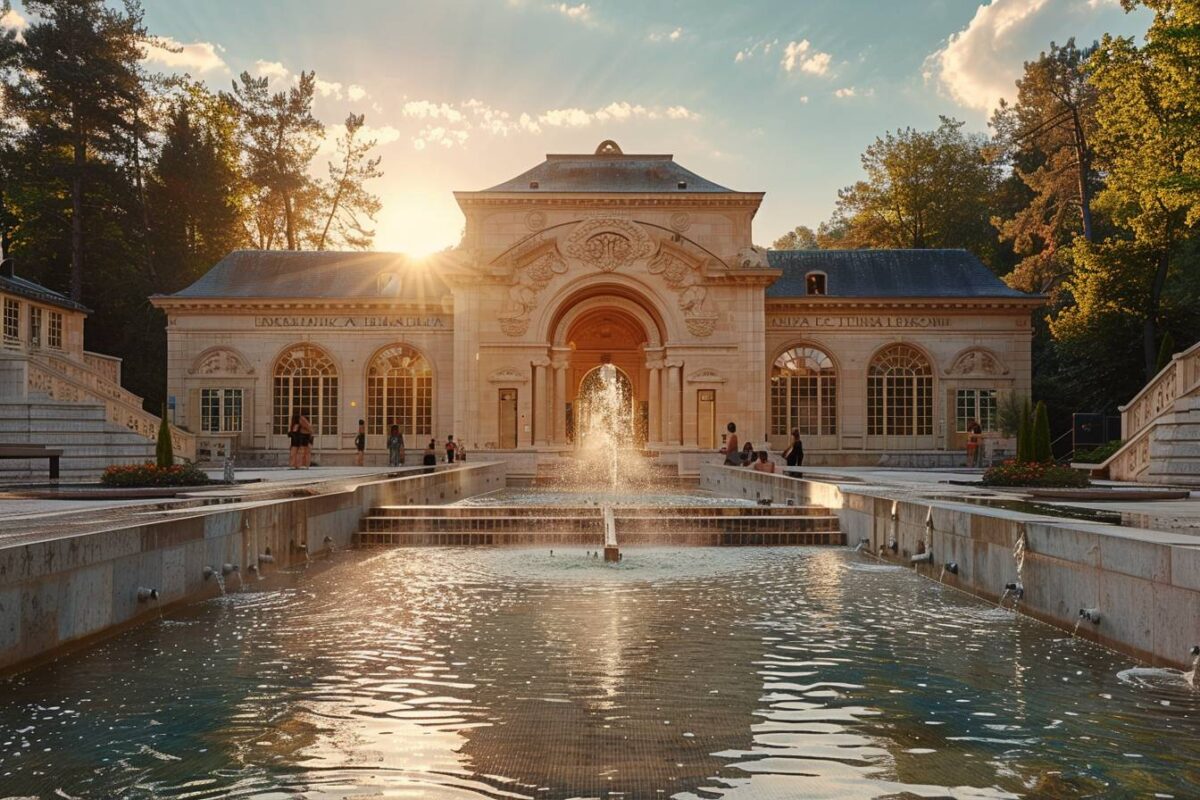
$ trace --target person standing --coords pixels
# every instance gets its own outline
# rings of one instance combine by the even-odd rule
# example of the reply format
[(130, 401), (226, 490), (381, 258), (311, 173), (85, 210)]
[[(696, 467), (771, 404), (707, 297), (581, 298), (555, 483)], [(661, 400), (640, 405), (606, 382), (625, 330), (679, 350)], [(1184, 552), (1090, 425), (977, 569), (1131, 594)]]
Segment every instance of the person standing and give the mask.
[(365, 459), (365, 445), (366, 441), (365, 428), (365, 421), (361, 419), (358, 421), (357, 432), (354, 441), (356, 451), (355, 462), (356, 466), (363, 466)]
[(723, 465), (730, 466), (741, 466), (741, 458), (739, 450), (739, 441), (736, 432), (736, 424), (732, 421), (727, 424), (727, 434), (725, 445), (719, 452), (725, 455)]
[(300, 454), (301, 462), (300, 468), (305, 469), (309, 469), (311, 465), (312, 453), (312, 448), (314, 441), (314, 428), (305, 410), (301, 409), (299, 413), (299, 429), (302, 437), (301, 456)]
[(970, 419), (967, 425), (966, 431), (968, 435), (966, 447), (967, 453), (967, 466), (972, 468), (979, 467), (980, 456), (982, 427), (976, 419)]
[(428, 444), (424, 451), (422, 458), (422, 463), (425, 468), (422, 472), (429, 473), (433, 472), (436, 465), (436, 440), (430, 439)]
[(392, 424), (390, 428), (387, 444), (389, 453), (389, 466), (394, 467), (403, 466), (405, 456), (404, 452), (405, 446), (403, 435), (400, 431), (398, 424)]
[(445, 444), (446, 460), (445, 458), (447, 464), (455, 462), (455, 457), (457, 446), (454, 440), (454, 436), (449, 434)]
[(288, 431), (289, 443), (289, 469), (299, 469), (301, 465), (302, 453), (304, 446), (303, 436), (301, 432), (300, 423), (301, 414), (298, 409), (293, 412)]
[(789, 446), (784, 452), (783, 456), (788, 467), (793, 468), (802, 467), (804, 458), (804, 452), (798, 429), (792, 429), (792, 440)]

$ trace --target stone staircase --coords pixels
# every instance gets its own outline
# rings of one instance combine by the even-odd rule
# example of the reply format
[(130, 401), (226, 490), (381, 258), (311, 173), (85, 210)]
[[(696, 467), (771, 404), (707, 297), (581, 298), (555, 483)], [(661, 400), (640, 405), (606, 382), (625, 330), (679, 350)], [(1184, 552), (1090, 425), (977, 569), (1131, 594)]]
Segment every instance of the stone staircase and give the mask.
[[(81, 404), (31, 398), (25, 402), (0, 402), (0, 442), (7, 444), (39, 444), (64, 451), (60, 464), (62, 481), (93, 479), (110, 464), (138, 463), (154, 459), (155, 444), (138, 433), (108, 420), (105, 407), (98, 404)], [(34, 460), (0, 460), (0, 481), (46, 480), (48, 472), (46, 459)]]
[[(604, 543), (603, 511), (598, 506), (387, 506), (372, 508), (353, 539), (356, 545), (375, 546), (500, 545), (575, 545), (601, 547)], [(838, 518), (822, 506), (613, 506), (619, 545), (689, 545), (712, 546), (761, 545), (844, 545), (846, 539), (838, 527)]]

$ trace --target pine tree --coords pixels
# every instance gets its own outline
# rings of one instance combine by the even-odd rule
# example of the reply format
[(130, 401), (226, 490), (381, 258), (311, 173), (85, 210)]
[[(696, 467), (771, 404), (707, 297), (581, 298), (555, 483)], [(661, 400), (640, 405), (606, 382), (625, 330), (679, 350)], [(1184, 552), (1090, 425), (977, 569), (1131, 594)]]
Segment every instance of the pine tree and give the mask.
[(1017, 452), (1016, 457), (1018, 462), (1028, 462), (1033, 460), (1033, 450), (1032, 446), (1033, 432), (1033, 413), (1030, 403), (1027, 398), (1022, 407), (1018, 431)]
[(1034, 414), (1031, 461), (1045, 463), (1053, 461), (1051, 442), (1051, 436), (1047, 408), (1044, 402), (1038, 401)]
[(167, 417), (167, 410), (164, 403), (162, 411), (156, 444), (156, 462), (158, 467), (163, 468), (174, 466), (174, 455), (170, 429)]
[(350, 249), (363, 250), (370, 248), (376, 231), (367, 226), (372, 224), (381, 207), (379, 198), (365, 189), (366, 182), (382, 176), (380, 157), (369, 158), (368, 153), (376, 146), (376, 140), (360, 138), (366, 115), (350, 113), (345, 122), (345, 130), (338, 142), (338, 161), (328, 163), (329, 180), (323, 184), (326, 213), (324, 224), (315, 242), (315, 249), (324, 250), (331, 244), (337, 243)]

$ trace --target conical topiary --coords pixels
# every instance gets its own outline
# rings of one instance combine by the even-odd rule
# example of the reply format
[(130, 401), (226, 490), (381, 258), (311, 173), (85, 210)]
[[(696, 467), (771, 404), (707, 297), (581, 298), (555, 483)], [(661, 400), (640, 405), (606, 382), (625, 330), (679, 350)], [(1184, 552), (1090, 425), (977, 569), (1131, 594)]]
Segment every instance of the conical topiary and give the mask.
[(1046, 463), (1054, 461), (1051, 446), (1051, 438), (1047, 406), (1040, 400), (1036, 406), (1033, 424), (1032, 449), (1032, 460), (1037, 462)]
[(171, 438), (170, 429), (166, 413), (166, 405), (162, 409), (162, 414), (156, 442), (156, 462), (158, 467), (163, 468), (173, 466), (174, 462), (173, 446)]
[(1017, 439), (1017, 449), (1016, 456), (1018, 462), (1027, 462), (1032, 460), (1032, 430), (1033, 426), (1031, 405), (1027, 399), (1021, 410)]

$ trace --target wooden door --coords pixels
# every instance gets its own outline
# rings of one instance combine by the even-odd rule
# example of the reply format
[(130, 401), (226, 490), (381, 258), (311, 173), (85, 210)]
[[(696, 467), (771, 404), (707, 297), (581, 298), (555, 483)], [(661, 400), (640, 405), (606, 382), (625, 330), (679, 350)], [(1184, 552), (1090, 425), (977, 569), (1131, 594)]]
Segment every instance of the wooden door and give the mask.
[(516, 389), (499, 389), (499, 408), (498, 412), (499, 430), (499, 449), (515, 449), (518, 441), (518, 394)]

